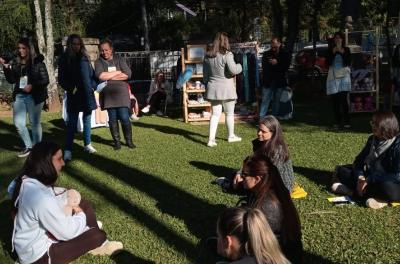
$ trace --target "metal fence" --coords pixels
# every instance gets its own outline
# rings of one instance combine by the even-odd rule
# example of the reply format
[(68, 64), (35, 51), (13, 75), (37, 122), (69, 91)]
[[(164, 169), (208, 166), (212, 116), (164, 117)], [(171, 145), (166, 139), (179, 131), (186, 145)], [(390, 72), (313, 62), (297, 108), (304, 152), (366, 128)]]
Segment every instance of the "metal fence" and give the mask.
[(132, 71), (132, 79), (137, 80), (149, 80), (153, 79), (156, 72), (162, 70), (165, 74), (166, 79), (175, 82), (177, 78), (177, 62), (180, 56), (180, 51), (137, 51), (133, 52), (118, 52), (116, 53), (125, 58)]

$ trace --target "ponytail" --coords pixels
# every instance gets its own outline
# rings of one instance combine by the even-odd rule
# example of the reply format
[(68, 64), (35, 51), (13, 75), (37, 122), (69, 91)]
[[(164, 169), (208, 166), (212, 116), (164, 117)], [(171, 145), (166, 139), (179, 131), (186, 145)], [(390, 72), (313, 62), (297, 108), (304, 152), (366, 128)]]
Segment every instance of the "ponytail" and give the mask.
[(226, 209), (219, 217), (217, 225), (218, 234), (222, 236), (235, 236), (238, 240), (240, 244), (239, 255), (240, 257), (244, 257), (245, 255), (252, 256), (255, 258), (257, 264), (288, 264), (290, 263), (281, 252), (279, 245), (262, 211), (258, 209), (248, 208), (237, 207)]
[(290, 263), (281, 252), (279, 244), (268, 223), (262, 211), (258, 209), (247, 209), (247, 215), (245, 224), (247, 228), (248, 234), (248, 240), (245, 246), (246, 254), (254, 256), (257, 264), (271, 263), (272, 264), (285, 264)]

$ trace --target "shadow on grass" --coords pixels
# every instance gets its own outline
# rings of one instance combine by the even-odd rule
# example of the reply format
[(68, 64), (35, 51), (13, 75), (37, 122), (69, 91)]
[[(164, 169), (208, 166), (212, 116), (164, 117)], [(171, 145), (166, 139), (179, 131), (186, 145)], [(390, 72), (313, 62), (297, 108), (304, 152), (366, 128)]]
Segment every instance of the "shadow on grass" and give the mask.
[(155, 129), (156, 130), (162, 133), (182, 136), (189, 140), (199, 144), (203, 145), (207, 142), (205, 141), (201, 141), (194, 137), (197, 136), (204, 138), (209, 137), (202, 134), (198, 133), (197, 133), (182, 129), (168, 126), (164, 126), (155, 124), (150, 124), (142, 123), (138, 122), (140, 123), (135, 123), (134, 126), (145, 128)]
[(116, 263), (131, 263), (136, 264), (134, 263), (141, 264), (153, 264), (156, 262), (146, 260), (136, 256), (130, 253), (129, 251), (124, 250), (116, 254), (111, 256), (110, 258)]
[[(105, 158), (94, 154), (91, 159), (83, 161), (111, 176), (117, 178), (133, 188), (145, 193), (158, 201), (157, 206), (162, 212), (174, 217), (181, 219), (186, 225), (190, 232), (198, 238), (204, 238), (214, 235), (216, 220), (220, 212), (223, 210), (224, 206), (220, 205), (212, 205), (196, 197), (191, 194), (164, 181), (154, 176), (127, 166), (121, 162)], [(184, 252), (186, 256), (193, 263), (210, 263), (210, 254), (200, 246), (195, 244), (186, 238), (172, 230), (159, 220), (150, 215), (142, 209), (138, 207), (106, 185), (93, 181), (90, 176), (68, 166), (64, 169), (70, 176), (88, 187), (88, 188), (102, 196), (103, 199), (113, 204), (120, 210), (134, 218), (149, 229), (158, 237), (173, 247), (179, 252)]]
[(333, 262), (324, 258), (324, 257), (317, 255), (314, 254), (309, 252), (304, 252), (303, 255), (303, 263), (308, 264), (340, 264), (337, 262)]
[(191, 161), (188, 163), (197, 168), (205, 171), (209, 171), (211, 174), (217, 178), (218, 177), (227, 177), (231, 175), (237, 171), (237, 168), (235, 171), (235, 169), (224, 166), (213, 164), (211, 164), (199, 161)]
[(331, 184), (332, 174), (334, 172), (322, 170), (298, 166), (293, 166), (294, 172), (299, 174), (314, 182), (319, 185), (323, 186), (327, 188), (327, 190), (331, 190), (329, 188)]
[(15, 252), (11, 252), (12, 248), (11, 247), (11, 243), (13, 227), (13, 221), (11, 215), (12, 204), (11, 200), (5, 200), (0, 203), (0, 219), (2, 219), (0, 222), (0, 239), (2, 242), (3, 254), (8, 254), (8, 256), (4, 256), (9, 258), (10, 259), (17, 260), (17, 256)]
[(17, 132), (14, 126), (2, 120), (0, 120), (0, 128), (1, 126), (0, 133), (0, 139), (1, 137), (0, 144), (0, 149), (8, 150), (9, 151), (17, 151), (22, 149), (23, 145), (22, 141)]

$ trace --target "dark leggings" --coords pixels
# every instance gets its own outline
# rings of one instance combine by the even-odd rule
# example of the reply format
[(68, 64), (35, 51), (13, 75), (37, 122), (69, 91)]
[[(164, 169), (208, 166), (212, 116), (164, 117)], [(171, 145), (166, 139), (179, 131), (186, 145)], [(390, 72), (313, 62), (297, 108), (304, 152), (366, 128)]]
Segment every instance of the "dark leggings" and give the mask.
[[(393, 182), (388, 181), (384, 182), (368, 182), (366, 189), (366, 197), (372, 197), (382, 199), (386, 201), (400, 201), (400, 184)], [(351, 189), (355, 192), (357, 191), (357, 187), (358, 177), (353, 172), (351, 165), (346, 165), (344, 166), (339, 166), (337, 169), (337, 176), (340, 182), (345, 185)]]
[(166, 99), (166, 95), (165, 92), (162, 92), (158, 91), (152, 95), (149, 102), (150, 106), (156, 111), (160, 110), (161, 106), (160, 107), (161, 101)]
[[(56, 264), (60, 263), (69, 263), (83, 255), (89, 251), (98, 247), (102, 245), (106, 240), (106, 235), (104, 231), (100, 230), (97, 224), (96, 217), (93, 209), (90, 204), (86, 201), (82, 199), (80, 206), (86, 215), (87, 225), (90, 229), (78, 236), (70, 240), (66, 241), (60, 241), (51, 245), (49, 252), (51, 262)], [(33, 263), (38, 264), (45, 264), (49, 263), (49, 257), (47, 251), (41, 258)]]
[(334, 115), (335, 123), (338, 125), (348, 125), (350, 120), (349, 115), (349, 108), (347, 99), (348, 95), (348, 92), (338, 92), (340, 93), (333, 94), (332, 96)]

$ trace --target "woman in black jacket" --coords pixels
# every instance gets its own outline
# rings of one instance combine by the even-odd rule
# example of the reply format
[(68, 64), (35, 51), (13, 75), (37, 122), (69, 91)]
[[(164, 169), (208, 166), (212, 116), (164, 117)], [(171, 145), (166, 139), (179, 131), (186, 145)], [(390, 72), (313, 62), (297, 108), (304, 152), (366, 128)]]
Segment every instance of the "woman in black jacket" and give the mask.
[(76, 34), (71, 34), (67, 40), (67, 46), (65, 51), (60, 58), (58, 80), (62, 88), (67, 91), (67, 110), (68, 116), (66, 140), (64, 155), (64, 160), (68, 161), (72, 159), (72, 147), (75, 131), (76, 133), (79, 112), (83, 112), (83, 124), (84, 146), (84, 150), (89, 153), (93, 153), (97, 151), (91, 144), (91, 114), (97, 107), (94, 95), (94, 89), (96, 86), (94, 70), (90, 63), (84, 44), (80, 36)]
[[(27, 38), (21, 38), (17, 44), (17, 58), (8, 64), (0, 57), (0, 63), (3, 67), (4, 72), (6, 79), (9, 83), (14, 84), (13, 97), (13, 120), (18, 132), (24, 143), (25, 147), (18, 155), (18, 157), (25, 157), (30, 154), (31, 147), (42, 140), (41, 111), (45, 102), (48, 97), (47, 92), (47, 87), (49, 80), (46, 66), (43, 61), (44, 57), (41, 55), (36, 56), (34, 47)], [(26, 125), (26, 116), (28, 113), (32, 134), (32, 139)]]
[(281, 247), (282, 251), (288, 260), (293, 263), (302, 263), (303, 248), (302, 241), (301, 226), (299, 216), (290, 196), (289, 190), (285, 187), (277, 169), (265, 156), (259, 153), (255, 153), (244, 160), (242, 171), (243, 183), (244, 188), (248, 191), (247, 199), (247, 206), (259, 209), (265, 214), (267, 220)]
[(339, 32), (335, 32), (333, 40), (334, 42), (329, 45), (327, 61), (329, 68), (326, 85), (327, 91), (327, 95), (331, 95), (333, 103), (335, 123), (334, 127), (338, 128), (342, 127), (346, 128), (350, 128), (349, 108), (347, 99), (351, 86), (350, 70), (349, 66), (351, 65), (351, 58), (350, 49), (346, 47), (344, 42), (345, 38), (343, 33)]
[(392, 112), (386, 111), (377, 111), (372, 118), (371, 125), (373, 134), (368, 139), (367, 143), (356, 158), (353, 164), (353, 168), (350, 170), (345, 167), (338, 167), (336, 174), (337, 178), (332, 186), (332, 191), (339, 194), (349, 195), (358, 194), (359, 196), (368, 198), (366, 202), (367, 207), (378, 209), (387, 205), (387, 202), (400, 201), (400, 145), (399, 126), (397, 118)]

